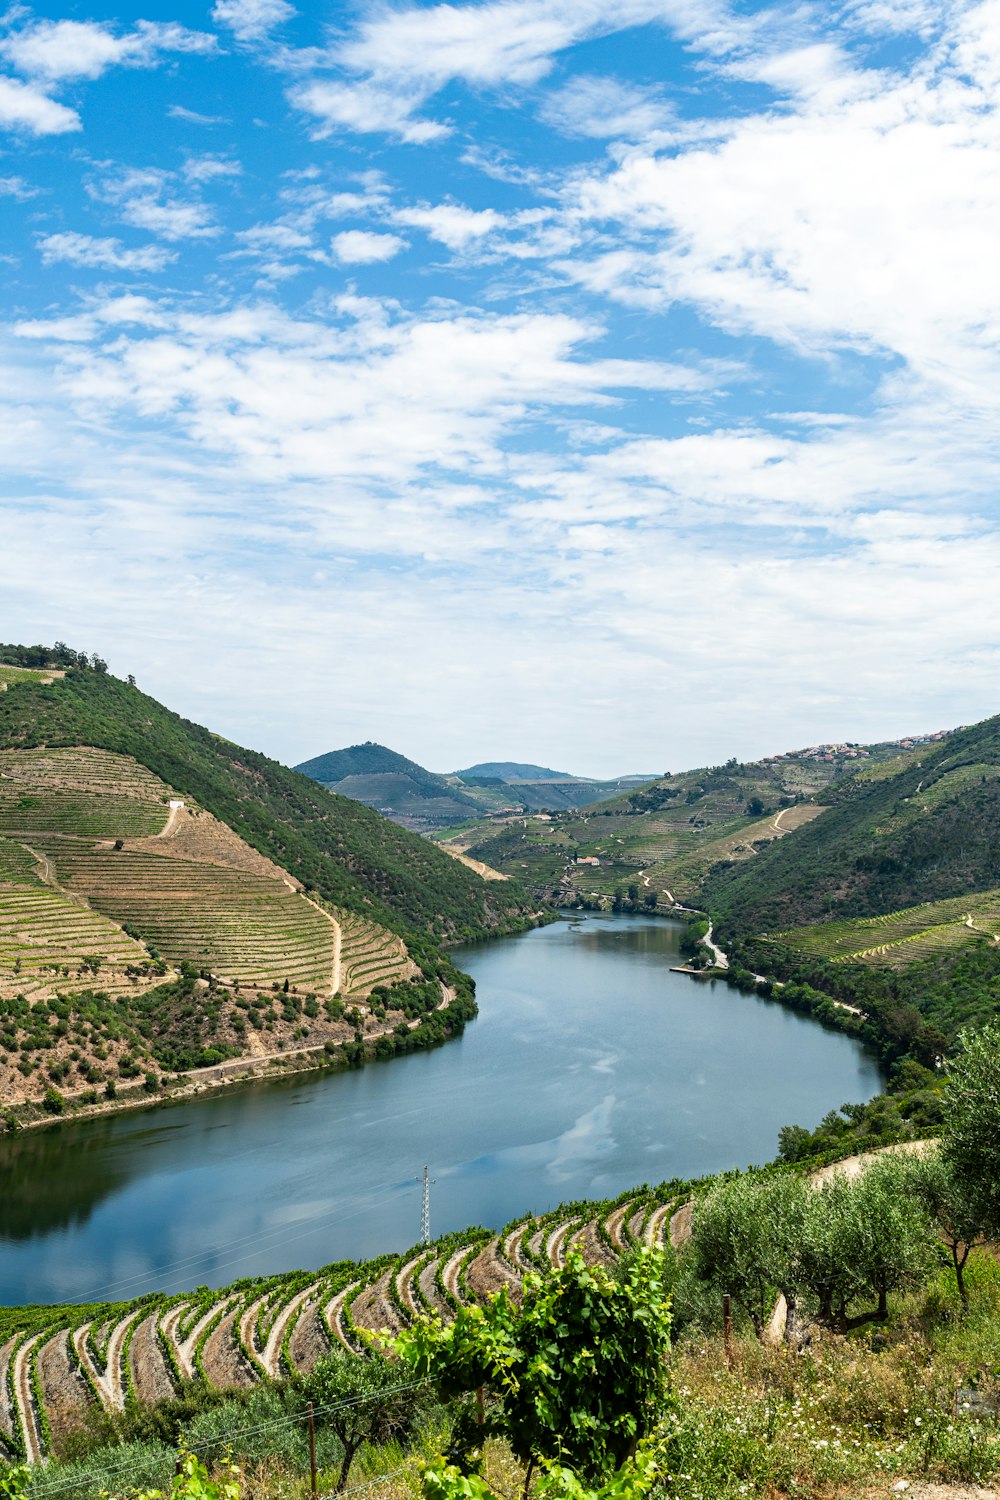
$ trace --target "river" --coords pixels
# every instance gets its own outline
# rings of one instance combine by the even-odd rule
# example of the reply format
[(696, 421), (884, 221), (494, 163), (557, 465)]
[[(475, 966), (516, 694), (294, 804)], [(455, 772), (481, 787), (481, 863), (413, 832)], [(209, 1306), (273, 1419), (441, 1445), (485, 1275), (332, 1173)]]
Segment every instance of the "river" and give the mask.
[(856, 1042), (754, 996), (671, 972), (678, 961), (680, 926), (654, 918), (602, 914), (459, 950), (456, 961), (476, 979), (480, 1014), (460, 1039), (435, 1050), (346, 1073), (277, 1079), (174, 1105), (0, 1137), (0, 1300), (8, 1304), (131, 1297), (150, 1289), (174, 1290), (406, 1248), (419, 1238), (420, 1190), (415, 1179), (426, 1162), (432, 1170), (432, 1234), (478, 1224), (499, 1226), (526, 1210), (541, 1212), (567, 1200), (613, 1196), (630, 1186), (761, 1162), (775, 1156), (779, 1126), (793, 1122), (813, 1127), (832, 1106), (869, 1099), (882, 1085), (877, 1067)]

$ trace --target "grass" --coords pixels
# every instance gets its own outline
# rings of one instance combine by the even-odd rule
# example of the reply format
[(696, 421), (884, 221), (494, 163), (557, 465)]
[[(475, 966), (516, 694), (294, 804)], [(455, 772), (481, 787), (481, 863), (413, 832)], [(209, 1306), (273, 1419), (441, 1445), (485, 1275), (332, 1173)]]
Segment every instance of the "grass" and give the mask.
[(5, 690), (8, 685), (29, 682), (46, 684), (63, 675), (59, 670), (47, 669), (23, 668), (0, 662), (0, 691)]

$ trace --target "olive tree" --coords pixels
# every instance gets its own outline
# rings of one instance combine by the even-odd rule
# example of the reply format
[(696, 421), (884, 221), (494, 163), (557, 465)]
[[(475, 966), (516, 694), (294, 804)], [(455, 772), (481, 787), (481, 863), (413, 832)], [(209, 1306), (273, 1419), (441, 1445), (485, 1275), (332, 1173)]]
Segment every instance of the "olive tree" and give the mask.
[(790, 1336), (795, 1327), (798, 1284), (798, 1257), (808, 1205), (809, 1189), (801, 1178), (788, 1174), (765, 1177), (745, 1174), (719, 1182), (695, 1207), (692, 1230), (692, 1255), (696, 1274), (736, 1300), (749, 1317), (758, 1338), (763, 1338), (778, 1292), (785, 1296), (789, 1311), (786, 1328)]
[(962, 1183), (975, 1217), (981, 1220), (982, 1227), (991, 1237), (1000, 1237), (1000, 1022), (994, 1022), (977, 1030), (965, 1029), (959, 1034), (957, 1054), (949, 1067), (945, 1091), (945, 1115), (942, 1142), (943, 1155), (955, 1181)]
[(345, 1489), (354, 1458), (364, 1443), (381, 1444), (408, 1436), (424, 1401), (424, 1393), (414, 1387), (403, 1371), (377, 1350), (361, 1358), (339, 1348), (320, 1359), (303, 1383), (303, 1396), (314, 1404), (318, 1421), (334, 1434), (342, 1448), (341, 1468), (336, 1487), (337, 1491)]
[(968, 1257), (975, 1245), (983, 1239), (986, 1228), (982, 1205), (968, 1180), (956, 1170), (954, 1162), (936, 1146), (913, 1161), (912, 1184), (937, 1224), (942, 1238), (951, 1253), (959, 1295), (964, 1309), (968, 1308), (968, 1295), (964, 1273)]

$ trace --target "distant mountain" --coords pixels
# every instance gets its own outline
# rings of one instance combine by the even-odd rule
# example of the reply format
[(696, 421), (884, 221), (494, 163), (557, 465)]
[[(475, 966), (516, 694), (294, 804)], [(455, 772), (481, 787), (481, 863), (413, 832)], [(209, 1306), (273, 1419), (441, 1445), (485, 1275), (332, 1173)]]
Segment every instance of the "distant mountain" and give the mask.
[(475, 818), (488, 811), (482, 795), (473, 795), (455, 778), (434, 773), (383, 745), (370, 741), (321, 755), (300, 764), (295, 769), (324, 785), (327, 789), (374, 808), (403, 826), (424, 832)]
[(416, 786), (424, 787), (430, 795), (439, 795), (448, 785), (444, 777), (428, 771), (417, 763), (377, 742), (368, 741), (361, 744), (329, 752), (297, 765), (294, 769), (326, 785), (335, 785), (348, 778), (392, 775), (405, 776)]
[(529, 763), (501, 762), (488, 762), (477, 764), (464, 770), (458, 770), (454, 774), (464, 780), (468, 778), (495, 778), (505, 782), (570, 780), (577, 781), (588, 779)]

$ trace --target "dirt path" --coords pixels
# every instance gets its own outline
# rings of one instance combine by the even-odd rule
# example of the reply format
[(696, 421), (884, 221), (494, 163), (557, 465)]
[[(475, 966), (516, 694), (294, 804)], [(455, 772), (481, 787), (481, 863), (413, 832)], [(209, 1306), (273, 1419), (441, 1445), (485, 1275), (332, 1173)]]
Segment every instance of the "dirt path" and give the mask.
[(421, 1316), (422, 1308), (418, 1305), (413, 1292), (413, 1275), (416, 1268), (422, 1261), (426, 1251), (422, 1250), (402, 1267), (396, 1278), (397, 1292), (400, 1300), (411, 1316), (415, 1318)]
[(609, 1214), (606, 1220), (606, 1228), (612, 1244), (619, 1252), (623, 1252), (625, 1248), (623, 1233), (624, 1222), (632, 1207), (631, 1203), (626, 1203)]
[(36, 1334), (19, 1346), (14, 1357), (13, 1366), (13, 1383), (24, 1444), (25, 1455), (29, 1464), (40, 1464), (44, 1456), (44, 1444), (39, 1421), (35, 1408), (30, 1372), (31, 1354), (42, 1335)]
[(340, 924), (322, 907), (303, 893), (303, 899), (321, 914), (334, 927), (334, 952), (331, 979), (331, 994), (336, 995), (340, 989), (341, 979), (341, 966), (342, 932)]
[(230, 1296), (213, 1305), (198, 1319), (188, 1335), (182, 1338), (179, 1333), (179, 1322), (188, 1305), (182, 1304), (169, 1310), (161, 1322), (161, 1329), (173, 1348), (182, 1375), (188, 1379), (196, 1379), (195, 1353), (200, 1335), (207, 1327), (234, 1299)]
[(514, 1229), (507, 1239), (504, 1246), (504, 1254), (510, 1264), (524, 1269), (532, 1269), (531, 1264), (522, 1253), (521, 1246), (524, 1235), (530, 1227), (530, 1223), (520, 1225)]
[(349, 1284), (336, 1294), (323, 1310), (323, 1321), (340, 1344), (350, 1353), (358, 1353), (348, 1334), (345, 1319), (345, 1305), (348, 1298), (361, 1284), (356, 1281)]
[(241, 1344), (249, 1353), (250, 1357), (259, 1370), (266, 1374), (263, 1357), (257, 1347), (256, 1326), (259, 1312), (268, 1299), (268, 1292), (247, 1305), (239, 1316), (238, 1322)]
[(167, 821), (160, 833), (151, 837), (162, 839), (170, 837), (174, 832), (181, 815), (185, 810), (185, 805), (183, 801), (173, 802), (172, 800), (169, 810)]
[(459, 1273), (462, 1262), (471, 1248), (466, 1244), (453, 1253), (442, 1269), (441, 1276), (442, 1284), (448, 1293), (460, 1303), (465, 1303), (459, 1284)]
[(572, 1230), (580, 1226), (578, 1217), (561, 1222), (548, 1237), (546, 1244), (546, 1254), (551, 1264), (557, 1269), (564, 1268), (566, 1259), (566, 1244), (567, 1238)]
[(726, 971), (729, 967), (729, 959), (723, 950), (712, 940), (713, 925), (710, 921), (706, 934), (701, 940), (702, 944), (707, 948), (714, 958), (716, 967)]
[(261, 1360), (266, 1373), (273, 1379), (279, 1379), (281, 1374), (280, 1365), (286, 1331), (304, 1303), (314, 1296), (319, 1287), (320, 1282), (315, 1282), (294, 1296), (276, 1316), (266, 1341)]
[(671, 1214), (672, 1204), (668, 1203), (657, 1208), (650, 1215), (645, 1228), (645, 1239), (650, 1246), (657, 1247), (662, 1244), (664, 1231)]
[(127, 1396), (127, 1381), (124, 1369), (124, 1349), (128, 1332), (143, 1309), (135, 1309), (115, 1326), (108, 1340), (107, 1357), (104, 1373), (98, 1370), (87, 1345), (87, 1336), (91, 1326), (90, 1322), (72, 1331), (72, 1341), (78, 1357), (107, 1410), (124, 1410)]
[(994, 944), (1000, 943), (1000, 936), (981, 927), (976, 924), (971, 913), (964, 918), (964, 925), (969, 929), (989, 937)]

